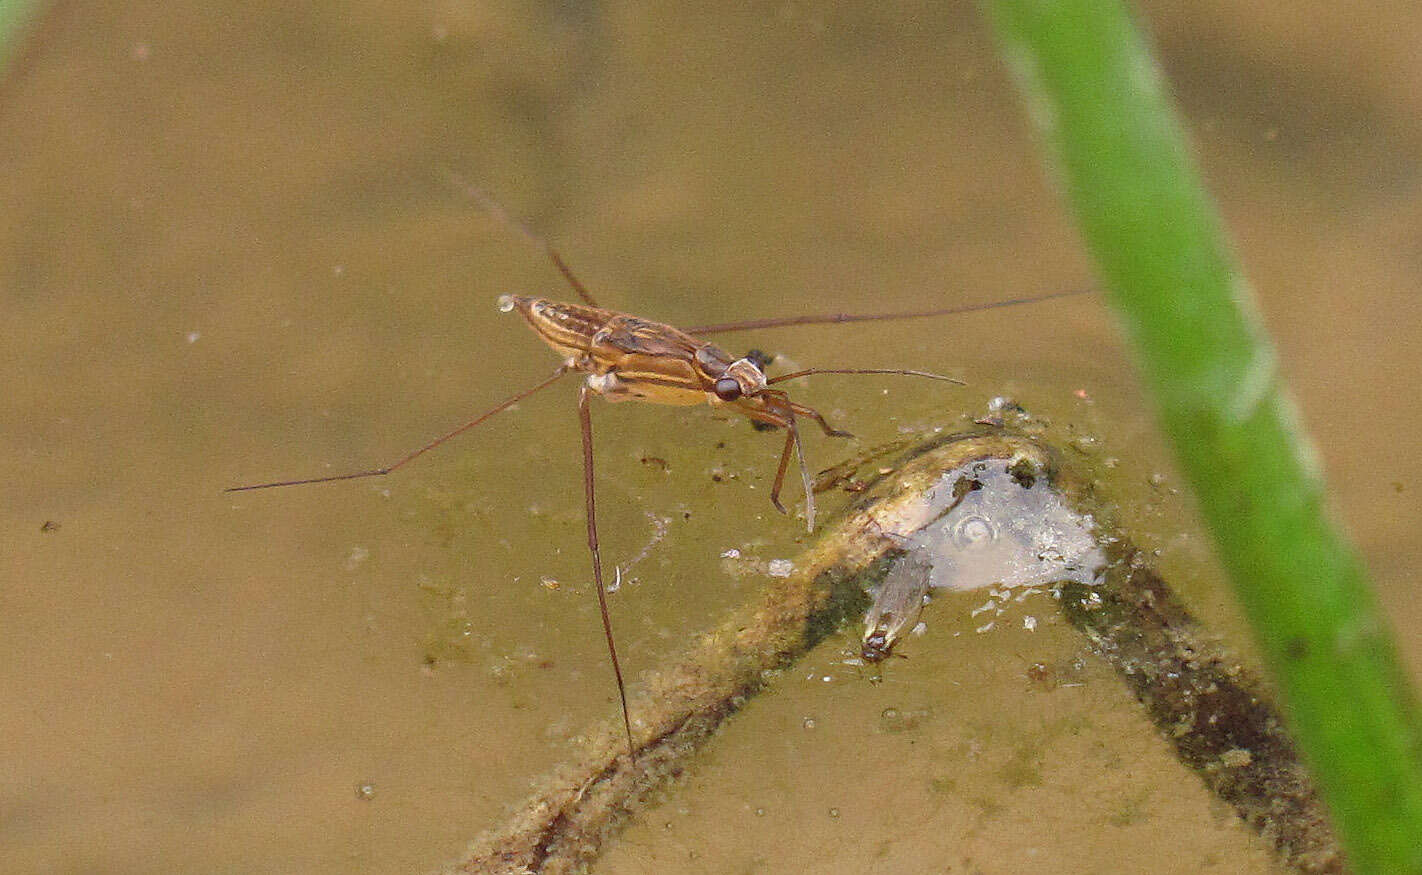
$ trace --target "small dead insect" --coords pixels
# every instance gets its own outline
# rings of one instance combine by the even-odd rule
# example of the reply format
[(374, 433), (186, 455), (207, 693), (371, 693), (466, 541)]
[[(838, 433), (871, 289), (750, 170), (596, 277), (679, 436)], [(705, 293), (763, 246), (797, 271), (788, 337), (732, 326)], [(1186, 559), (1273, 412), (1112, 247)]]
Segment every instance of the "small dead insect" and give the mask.
[(799, 418), (812, 420), (829, 437), (850, 437), (850, 433), (833, 428), (818, 411), (793, 401), (778, 384), (816, 374), (908, 375), (961, 384), (960, 380), (920, 370), (867, 368), (810, 368), (768, 378), (764, 371), (765, 354), (751, 353), (738, 359), (700, 336), (771, 327), (923, 318), (1033, 303), (1086, 292), (1077, 290), (992, 302), (901, 313), (812, 315), (732, 322), (682, 329), (600, 307), (548, 241), (513, 219), (478, 189), (464, 186), (486, 211), (508, 223), (542, 247), (583, 304), (563, 303), (540, 297), (505, 295), (497, 300), (501, 312), (518, 311), (535, 333), (564, 359), (548, 377), (384, 467), (344, 474), (237, 486), (224, 491), (236, 492), (387, 475), (572, 373), (587, 374), (577, 396), (583, 454), (586, 530), (603, 630), (617, 687), (630, 756), (635, 750), (627, 699), (608, 610), (596, 524), (593, 444), (589, 400), (594, 394), (613, 402), (634, 400), (671, 405), (707, 404), (741, 414), (758, 424), (787, 431), (769, 498), (776, 509), (786, 514), (780, 494), (792, 455), (796, 460), (804, 495), (807, 530), (813, 532), (816, 514), (814, 494), (798, 428)]
[(884, 579), (873, 593), (872, 605), (866, 614), (864, 631), (861, 641), (861, 659), (870, 664), (882, 662), (892, 656), (904, 657), (893, 650), (898, 641), (912, 629), (922, 611), (931, 588), (932, 560), (917, 548), (909, 548), (893, 562)]

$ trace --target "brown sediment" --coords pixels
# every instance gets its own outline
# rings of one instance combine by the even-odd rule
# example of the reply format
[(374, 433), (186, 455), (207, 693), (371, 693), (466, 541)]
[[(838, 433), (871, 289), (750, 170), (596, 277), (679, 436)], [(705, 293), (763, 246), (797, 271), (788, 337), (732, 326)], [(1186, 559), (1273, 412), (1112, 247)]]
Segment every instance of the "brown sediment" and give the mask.
[[(636, 755), (628, 758), (621, 723), (605, 723), (589, 734), (578, 755), (539, 782), (536, 791), (504, 825), (477, 838), (465, 857), (445, 871), (467, 873), (564, 873), (584, 870), (621, 826), (653, 792), (676, 778), (722, 722), (785, 668), (848, 620), (859, 620), (868, 604), (867, 586), (888, 573), (905, 535), (938, 520), (921, 496), (948, 476), (976, 476), (988, 459), (1010, 476), (999, 479), (1025, 491), (1044, 479), (1079, 511), (1091, 514), (1089, 490), (1058, 470), (1053, 454), (1029, 438), (998, 431), (938, 438), (913, 447), (888, 474), (876, 470), (860, 499), (799, 558), (790, 577), (763, 588), (754, 601), (702, 636), (676, 663), (652, 673), (630, 702), (635, 719)], [(1284, 863), (1306, 872), (1343, 872), (1343, 863), (1322, 808), (1275, 711), (1254, 680), (1208, 639), (1166, 586), (1116, 533), (1095, 532), (1098, 542), (1111, 544), (1113, 561), (1098, 581), (1061, 587), (1063, 611), (1135, 693), (1177, 756), (1259, 833), (1271, 840)]]

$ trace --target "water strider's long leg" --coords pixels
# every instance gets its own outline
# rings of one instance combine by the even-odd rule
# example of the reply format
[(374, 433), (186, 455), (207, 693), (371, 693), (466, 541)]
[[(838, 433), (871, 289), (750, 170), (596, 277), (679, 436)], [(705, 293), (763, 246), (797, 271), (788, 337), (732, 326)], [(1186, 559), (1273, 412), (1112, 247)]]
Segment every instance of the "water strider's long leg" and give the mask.
[(617, 685), (627, 739), (629, 756), (633, 756), (635, 751), (630, 724), (630, 718), (624, 683), (614, 641), (602, 572), (596, 524), (594, 476), (594, 462), (589, 401), (591, 392), (585, 384), (580, 388), (578, 404), (583, 453), (587, 541), (592, 560), (595, 587), (606, 641)]
[(877, 321), (923, 318), (994, 309), (1003, 307), (1042, 302), (1053, 299), (1091, 293), (1093, 289), (1076, 289), (991, 302), (960, 305), (919, 311), (890, 313), (850, 314), (843, 313), (769, 318), (697, 326), (682, 329), (686, 334), (697, 335), (812, 324), (836, 324), (852, 322)]
[(774, 507), (783, 514), (788, 514), (788, 511), (780, 500), (779, 496), (792, 451), (794, 438), (794, 434), (787, 428), (785, 444), (780, 455), (776, 474), (773, 483), (770, 495), (770, 499)]
[(795, 407), (784, 392), (765, 390), (761, 394), (775, 397), (783, 404), (782, 409), (775, 412), (783, 419), (787, 432), (786, 441), (781, 454), (770, 496), (773, 505), (782, 513), (787, 512), (779, 498), (792, 449), (797, 458), (805, 495), (807, 531), (813, 534), (816, 515), (816, 507), (812, 485), (795, 419)]
[(593, 307), (601, 307), (580, 281), (575, 276), (549, 241), (535, 232), (526, 224), (514, 218), (496, 201), (480, 188), (468, 182), (451, 170), (447, 171), (451, 182), (479, 204), (483, 210), (519, 232), (543, 249), (566, 280), (583, 301)]
[(545, 241), (544, 246), (547, 253), (562, 275), (585, 303), (596, 308), (600, 306), (583, 284), (572, 272), (555, 249)]
[(517, 393), (457, 428), (437, 438), (390, 465), (380, 468), (344, 474), (230, 487), (223, 491), (231, 492), (346, 480), (390, 474), (416, 458), (482, 423), (488, 419), (550, 385), (571, 370), (569, 364), (559, 366), (550, 376), (532, 387)]
[(789, 429), (794, 438), (794, 444), (806, 502), (806, 521), (808, 533), (813, 533), (815, 529), (816, 517), (816, 506), (812, 483), (805, 457), (801, 440), (792, 413), (789, 418), (790, 422)]

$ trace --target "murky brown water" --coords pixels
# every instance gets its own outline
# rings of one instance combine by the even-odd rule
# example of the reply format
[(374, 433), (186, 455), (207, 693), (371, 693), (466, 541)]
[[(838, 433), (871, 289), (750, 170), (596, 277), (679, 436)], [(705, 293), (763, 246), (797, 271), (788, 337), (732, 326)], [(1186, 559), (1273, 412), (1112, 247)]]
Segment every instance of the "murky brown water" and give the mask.
[[(500, 292), (566, 294), (538, 249), (478, 211), (446, 178), (450, 169), (487, 188), (552, 239), (607, 304), (678, 323), (1000, 297), (1090, 283), (1089, 269), (1032, 154), (1021, 115), (974, 9), (768, 4), (712, 12), (693, 4), (236, 4), (201, 8), (132, 3), (100, 8), (62, 4), (0, 96), (0, 291), (8, 324), (0, 374), (0, 526), (0, 868), (10, 871), (423, 871), (451, 858), (560, 756), (567, 736), (615, 707), (587, 577), (572, 387), (553, 389), (394, 479), (231, 496), (224, 485), (381, 464), (538, 378), (555, 360), (492, 301)], [(883, 685), (869, 686), (829, 648), (732, 722), (697, 772), (613, 851), (605, 872), (801, 871), (826, 856), (847, 870), (1268, 871), (1269, 857), (1178, 765), (1105, 667), (1088, 668), (1088, 684), (1043, 694), (1022, 677), (1031, 662), (1071, 659), (1083, 645), (1061, 625), (977, 633), (967, 602), (942, 599)], [(1417, 670), (1422, 486), (1405, 463), (1422, 425), (1421, 376), (1422, 11), (1374, 21), (1326, 4), (1249, 11), (1224, 5), (1146, 10), (1326, 466), (1340, 514), (1355, 534)], [(935, 323), (791, 329), (727, 340), (766, 346), (800, 364), (927, 367), (965, 377), (967, 390), (855, 378), (815, 380), (802, 396), (870, 440), (978, 407), (1001, 392), (1100, 441), (1122, 459), (1120, 491), (1176, 584), (1225, 630), (1238, 628), (1181, 499), (1139, 487), (1167, 464), (1107, 315), (1090, 299)], [(596, 408), (607, 559), (626, 562), (665, 523), (666, 532), (612, 602), (628, 671), (652, 665), (755, 583), (726, 576), (717, 557), (727, 547), (765, 558), (793, 555), (800, 532), (764, 500), (779, 441), (696, 409)], [(828, 465), (843, 448), (812, 438), (812, 460)]]

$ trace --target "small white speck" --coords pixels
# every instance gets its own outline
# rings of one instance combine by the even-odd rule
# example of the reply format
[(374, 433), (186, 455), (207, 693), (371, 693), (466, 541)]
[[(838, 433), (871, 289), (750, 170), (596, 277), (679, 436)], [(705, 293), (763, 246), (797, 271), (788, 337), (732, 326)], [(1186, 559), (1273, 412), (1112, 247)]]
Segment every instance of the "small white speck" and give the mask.
[(185, 334), (185, 339), (187, 343), (192, 344), (201, 338), (201, 332), (193, 330), (195, 331), (190, 331)]
[(993, 629), (995, 625), (995, 621), (991, 621), (975, 629), (975, 633), (981, 634), (989, 631)]
[(1028, 615), (1023, 618), (1023, 626), (1025, 630), (1030, 632), (1035, 630), (1037, 627), (1037, 620), (1034, 616)]
[(352, 572), (369, 558), (369, 550), (361, 546), (353, 546), (347, 554), (344, 564), (345, 569)]
[(787, 559), (772, 559), (767, 564), (767, 574), (772, 577), (779, 578), (784, 578), (789, 577), (794, 570), (793, 562)]
[(739, 549), (731, 548), (724, 551), (720, 554), (720, 558), (729, 559), (737, 559), (741, 557)]

